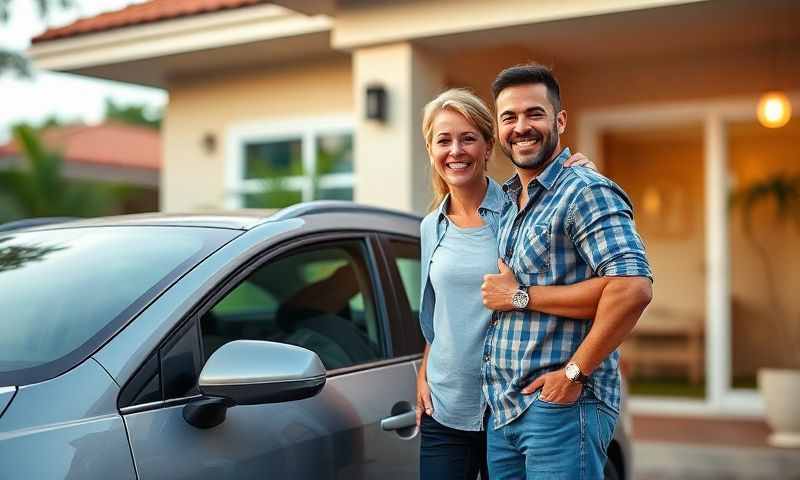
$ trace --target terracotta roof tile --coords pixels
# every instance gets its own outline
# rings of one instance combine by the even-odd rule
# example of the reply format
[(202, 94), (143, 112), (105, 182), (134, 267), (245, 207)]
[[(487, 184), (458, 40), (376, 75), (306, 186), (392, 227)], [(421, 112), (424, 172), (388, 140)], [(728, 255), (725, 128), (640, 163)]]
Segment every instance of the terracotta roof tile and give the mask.
[[(159, 131), (150, 128), (114, 123), (107, 123), (102, 125), (92, 126), (79, 125), (49, 128), (43, 132), (42, 139), (47, 147), (58, 151), (63, 155), (65, 162), (74, 162), (126, 168), (134, 168), (152, 170), (161, 170), (161, 143)], [(0, 157), (18, 154), (18, 146), (13, 141), (0, 147)]]
[(32, 39), (34, 43), (115, 29), (130, 26), (143, 24), (229, 9), (233, 9), (262, 3), (264, 0), (151, 0), (144, 3), (130, 5), (123, 9), (104, 13), (91, 17), (80, 19), (71, 24), (61, 27), (49, 29)]

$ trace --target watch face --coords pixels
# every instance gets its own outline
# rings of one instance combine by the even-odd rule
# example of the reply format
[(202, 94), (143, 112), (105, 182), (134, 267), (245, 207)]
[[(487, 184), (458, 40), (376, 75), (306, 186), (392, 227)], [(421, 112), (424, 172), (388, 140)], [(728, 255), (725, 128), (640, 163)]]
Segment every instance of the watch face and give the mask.
[(566, 376), (572, 381), (576, 381), (580, 374), (580, 371), (576, 364), (570, 364), (566, 366), (565, 370)]
[(529, 299), (527, 294), (523, 292), (519, 291), (514, 294), (512, 298), (512, 304), (515, 308), (519, 308), (521, 309), (526, 307)]

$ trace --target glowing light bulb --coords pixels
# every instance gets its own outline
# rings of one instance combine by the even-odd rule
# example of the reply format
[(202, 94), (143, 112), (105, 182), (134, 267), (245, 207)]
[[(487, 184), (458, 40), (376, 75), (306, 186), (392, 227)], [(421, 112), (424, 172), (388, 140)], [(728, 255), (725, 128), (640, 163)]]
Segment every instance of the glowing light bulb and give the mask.
[(792, 111), (788, 97), (782, 92), (775, 91), (765, 93), (759, 101), (757, 108), (757, 116), (760, 123), (767, 128), (776, 128), (783, 127), (790, 120)]

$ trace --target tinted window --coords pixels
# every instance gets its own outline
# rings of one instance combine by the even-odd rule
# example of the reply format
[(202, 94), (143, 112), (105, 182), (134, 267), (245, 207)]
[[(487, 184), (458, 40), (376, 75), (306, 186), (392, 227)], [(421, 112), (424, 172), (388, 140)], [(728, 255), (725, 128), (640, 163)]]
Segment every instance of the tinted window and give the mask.
[(403, 287), (401, 291), (396, 292), (403, 319), (404, 331), (409, 332), (407, 336), (410, 350), (415, 353), (423, 352), (424, 342), (418, 324), (420, 303), (421, 277), (420, 247), (418, 241), (391, 239), (388, 241), (390, 258), (396, 267), (397, 275)]
[(364, 247), (360, 241), (334, 243), (305, 249), (269, 262), (256, 270), (212, 308), (202, 319), (202, 336), (206, 358), (225, 343), (240, 339), (266, 340), (298, 345), (315, 351), (328, 369), (340, 368), (385, 358), (382, 334), (379, 325)]
[(101, 227), (57, 230), (21, 233), (0, 237), (0, 313), (0, 385), (30, 383), (54, 376), (68, 369), (99, 344), (165, 287), (238, 232), (219, 229), (140, 227)]

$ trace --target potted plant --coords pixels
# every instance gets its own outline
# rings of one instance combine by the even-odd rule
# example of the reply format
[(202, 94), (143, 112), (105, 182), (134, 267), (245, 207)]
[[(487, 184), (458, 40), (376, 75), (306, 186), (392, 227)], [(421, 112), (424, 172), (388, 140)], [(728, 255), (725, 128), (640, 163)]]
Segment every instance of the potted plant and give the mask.
[[(800, 371), (800, 318), (795, 314), (786, 312), (778, 294), (777, 281), (769, 248), (762, 243), (753, 226), (753, 211), (758, 205), (769, 204), (774, 208), (780, 223), (793, 222), (800, 232), (800, 175), (791, 176), (784, 174), (779, 174), (732, 192), (731, 206), (741, 211), (744, 233), (764, 267), (766, 285), (769, 296), (768, 300), (774, 309), (774, 321), (768, 327), (774, 329), (775, 337), (780, 344), (776, 345), (775, 355), (768, 366), (760, 368), (758, 372), (758, 385), (765, 402), (767, 421), (773, 431), (768, 441), (772, 446), (800, 448)], [(793, 248), (787, 244), (785, 248)]]

